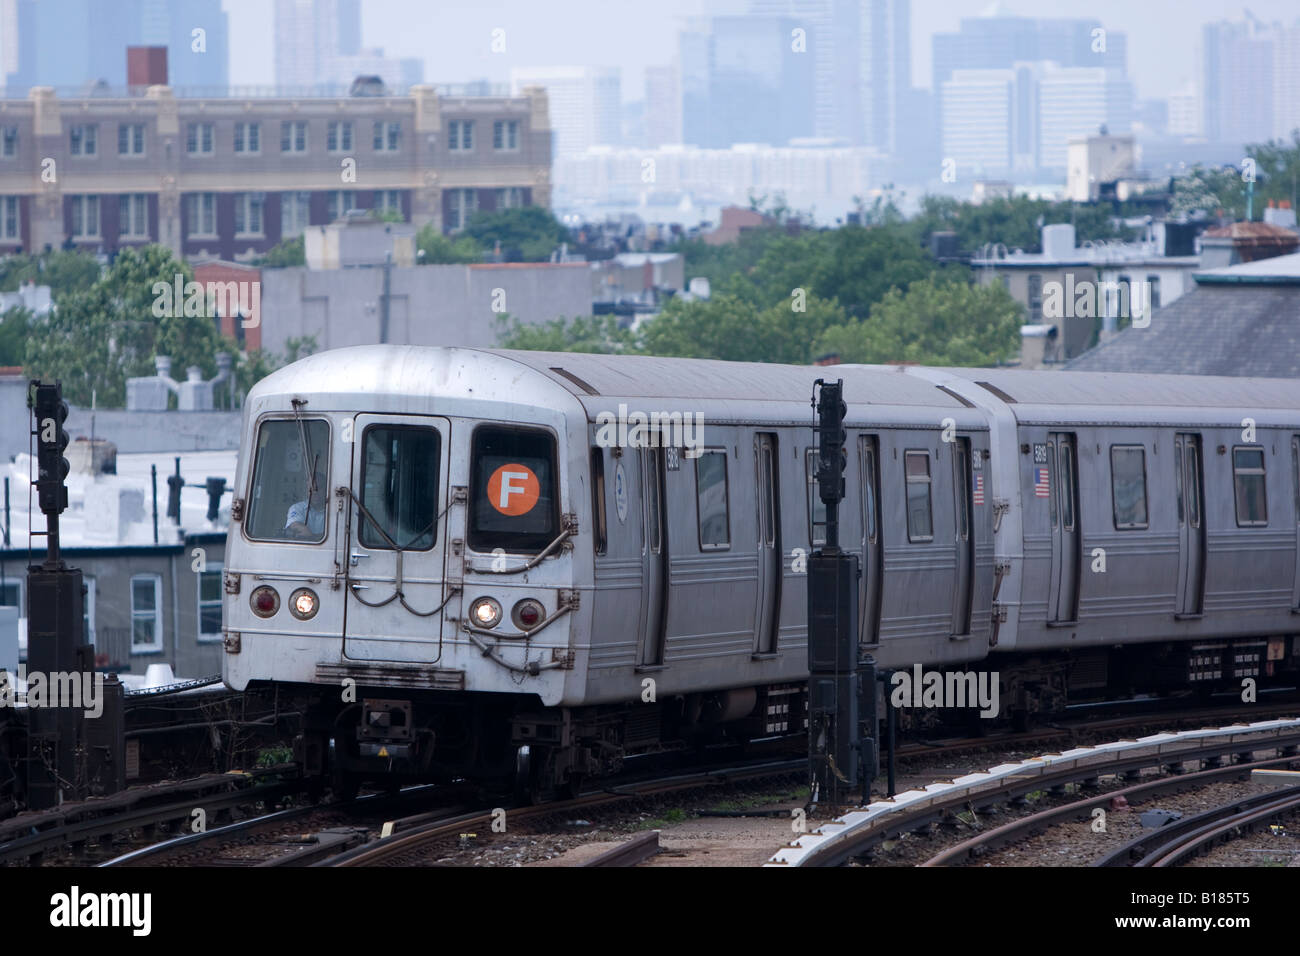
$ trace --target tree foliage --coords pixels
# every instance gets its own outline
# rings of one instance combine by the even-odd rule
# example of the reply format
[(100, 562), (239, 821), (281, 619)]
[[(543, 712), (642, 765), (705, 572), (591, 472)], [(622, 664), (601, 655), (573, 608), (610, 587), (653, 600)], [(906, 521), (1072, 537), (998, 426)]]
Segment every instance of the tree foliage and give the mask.
[(568, 231), (547, 208), (533, 205), (476, 213), (469, 220), (464, 233), (485, 253), (492, 253), (499, 243), (504, 262), (549, 261), (554, 250), (569, 238)]
[(283, 268), (305, 265), (305, 239), (302, 234), (294, 237), (283, 240), (269, 250), (260, 260), (259, 264), (264, 268)]
[(818, 339), (815, 352), (838, 354), (845, 363), (912, 363), (934, 365), (988, 366), (1016, 355), (1019, 345), (1019, 329), (1024, 317), (1023, 309), (999, 282), (983, 286), (936, 277), (914, 282), (905, 293), (895, 288), (873, 307), (868, 321), (836, 325), (826, 330)]
[(15, 291), (25, 282), (50, 286), (52, 299), (57, 302), (66, 293), (86, 290), (99, 278), (102, 269), (95, 257), (81, 252), (59, 250), (36, 255), (17, 254), (0, 259), (0, 291)]
[(497, 333), (502, 347), (525, 350), (600, 353), (626, 353), (638, 351), (633, 333), (620, 327), (615, 316), (574, 317), (571, 321), (562, 317), (550, 322), (526, 326), (506, 313), (498, 317)]
[(461, 264), (482, 262), (484, 253), (475, 240), (467, 236), (452, 238), (444, 235), (430, 224), (421, 228), (416, 237), (417, 250), (422, 254), (418, 261), (423, 264)]

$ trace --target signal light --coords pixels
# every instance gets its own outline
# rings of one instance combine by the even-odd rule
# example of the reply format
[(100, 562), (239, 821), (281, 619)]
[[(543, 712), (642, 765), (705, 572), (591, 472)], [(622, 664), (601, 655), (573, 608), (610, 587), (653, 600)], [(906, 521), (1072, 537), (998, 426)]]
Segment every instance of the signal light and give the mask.
[(38, 477), (37, 482), (39, 508), (48, 515), (61, 513), (68, 505), (67, 490), (64, 483), (70, 471), (70, 464), (64, 454), (70, 440), (64, 426), (69, 410), (62, 398), (61, 382), (50, 385), (35, 382), (33, 407), (36, 423)]

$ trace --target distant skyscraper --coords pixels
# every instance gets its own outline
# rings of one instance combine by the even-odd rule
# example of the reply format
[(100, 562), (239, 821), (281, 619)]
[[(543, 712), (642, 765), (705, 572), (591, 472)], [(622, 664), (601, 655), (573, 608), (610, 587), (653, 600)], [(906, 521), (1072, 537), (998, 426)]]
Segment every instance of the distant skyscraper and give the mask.
[(814, 58), (792, 49), (791, 36), (797, 22), (785, 17), (714, 17), (712, 24), (709, 141), (702, 145), (723, 148), (738, 142), (759, 142), (777, 146), (796, 138), (812, 137), (815, 132)]
[[(806, 53), (813, 61), (814, 87), (814, 113), (813, 136), (841, 140), (851, 145), (861, 144), (864, 137), (863, 89), (859, 74), (863, 64), (873, 65), (862, 46), (862, 9), (879, 5), (875, 0), (751, 0), (750, 11), (758, 15), (786, 17), (797, 28), (804, 30)], [(904, 8), (909, 0), (900, 0)]]
[(941, 149), (945, 160), (952, 160), (961, 174), (988, 175), (1004, 173), (1013, 166), (1012, 148), (1016, 74), (1012, 69), (953, 70), (939, 88), (940, 109), (945, 119), (941, 129)]
[(1192, 136), (1201, 135), (1203, 128), (1203, 117), (1199, 97), (1193, 84), (1188, 83), (1168, 97), (1168, 114), (1167, 131), (1170, 136)]
[(644, 116), (645, 144), (649, 149), (668, 144), (675, 144), (683, 142), (682, 115), (682, 99), (679, 64), (675, 63), (666, 67), (647, 67), (645, 77), (645, 97)]
[[(229, 50), (227, 18), (219, 0), (114, 0), (113, 4), (93, 0), (4, 0), (0, 14), (7, 86), (13, 91), (40, 85), (79, 87), (102, 80), (117, 88), (126, 84), (126, 46), (159, 45), (168, 47), (169, 84), (176, 86), (222, 88), (227, 87)], [(199, 44), (195, 29), (203, 30)]]
[(1067, 152), (1070, 139), (1097, 133), (1103, 126), (1112, 135), (1131, 131), (1134, 101), (1132, 84), (1116, 71), (1099, 68), (1065, 68), (1046, 63), (1037, 77), (1038, 125), (1038, 169), (1062, 171), (1067, 167)]
[(1203, 29), (1203, 75), (1202, 86), (1205, 136), (1211, 141), (1243, 144), (1268, 140), (1274, 134), (1274, 65), (1276, 34), (1270, 29), (1253, 18), (1237, 23), (1223, 21), (1205, 25)]
[(524, 87), (541, 86), (547, 90), (555, 157), (578, 154), (595, 145), (615, 145), (619, 144), (622, 115), (621, 74), (618, 68), (582, 67), (516, 68), (511, 71), (512, 90), (516, 96)]
[(1274, 54), (1274, 136), (1290, 143), (1294, 133), (1300, 129), (1300, 21), (1290, 27), (1280, 28), (1276, 31), (1276, 42)]
[(958, 33), (935, 33), (932, 40), (933, 58), (933, 89), (940, 90), (953, 71), (961, 69), (1007, 69), (1017, 62), (1053, 61), (1064, 67), (1100, 67), (1126, 72), (1126, 34), (1103, 28), (1099, 21), (1090, 19), (1043, 19), (993, 15), (963, 19)]
[(864, 112), (865, 143), (889, 152), (895, 151), (899, 144), (899, 126), (911, 120), (904, 113), (911, 85), (910, 38), (910, 0), (861, 0), (860, 44), (861, 56), (858, 74), (861, 105)]
[(387, 57), (381, 48), (362, 49), (360, 45), (361, 31), (360, 0), (275, 0), (276, 85), (283, 88), (346, 87), (360, 75), (378, 75), (388, 87), (404, 87), (423, 81), (423, 60)]

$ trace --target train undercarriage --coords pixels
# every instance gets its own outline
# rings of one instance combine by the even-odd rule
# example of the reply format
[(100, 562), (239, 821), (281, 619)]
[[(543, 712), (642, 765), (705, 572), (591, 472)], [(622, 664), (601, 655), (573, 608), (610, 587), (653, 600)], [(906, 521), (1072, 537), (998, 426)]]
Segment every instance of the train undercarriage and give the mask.
[[(411, 782), (468, 780), (490, 789), (538, 799), (575, 790), (584, 782), (618, 773), (629, 758), (746, 745), (757, 740), (800, 734), (806, 728), (807, 696), (804, 682), (786, 683), (676, 696), (659, 701), (547, 709), (532, 695), (473, 694), (358, 687), (355, 702), (339, 703), (336, 691), (310, 687), (295, 688), (304, 717), (294, 756), (307, 775), (347, 795), (367, 783), (392, 787)], [(883, 672), (877, 714), (882, 727), (888, 706), (897, 707), (898, 728), (905, 736), (1015, 728), (1062, 717), (1070, 705), (1178, 696), (1207, 702), (1214, 695), (1231, 694), (1248, 703), (1269, 687), (1294, 686), (1300, 678), (1300, 636), (1125, 645), (1067, 653), (1001, 654), (974, 671), (938, 670), (940, 684), (954, 674), (978, 674), (997, 682), (994, 714), (974, 700), (955, 708), (949, 700), (891, 699), (890, 672)]]

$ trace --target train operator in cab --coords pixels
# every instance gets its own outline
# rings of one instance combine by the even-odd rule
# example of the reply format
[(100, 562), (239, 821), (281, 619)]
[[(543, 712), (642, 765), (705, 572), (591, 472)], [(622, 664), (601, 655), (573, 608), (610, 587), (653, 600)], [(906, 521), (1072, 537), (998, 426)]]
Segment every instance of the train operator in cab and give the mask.
[(294, 539), (315, 541), (323, 538), (327, 501), (327, 477), (323, 469), (317, 468), (307, 494), (306, 498), (291, 505), (286, 514), (285, 532)]

